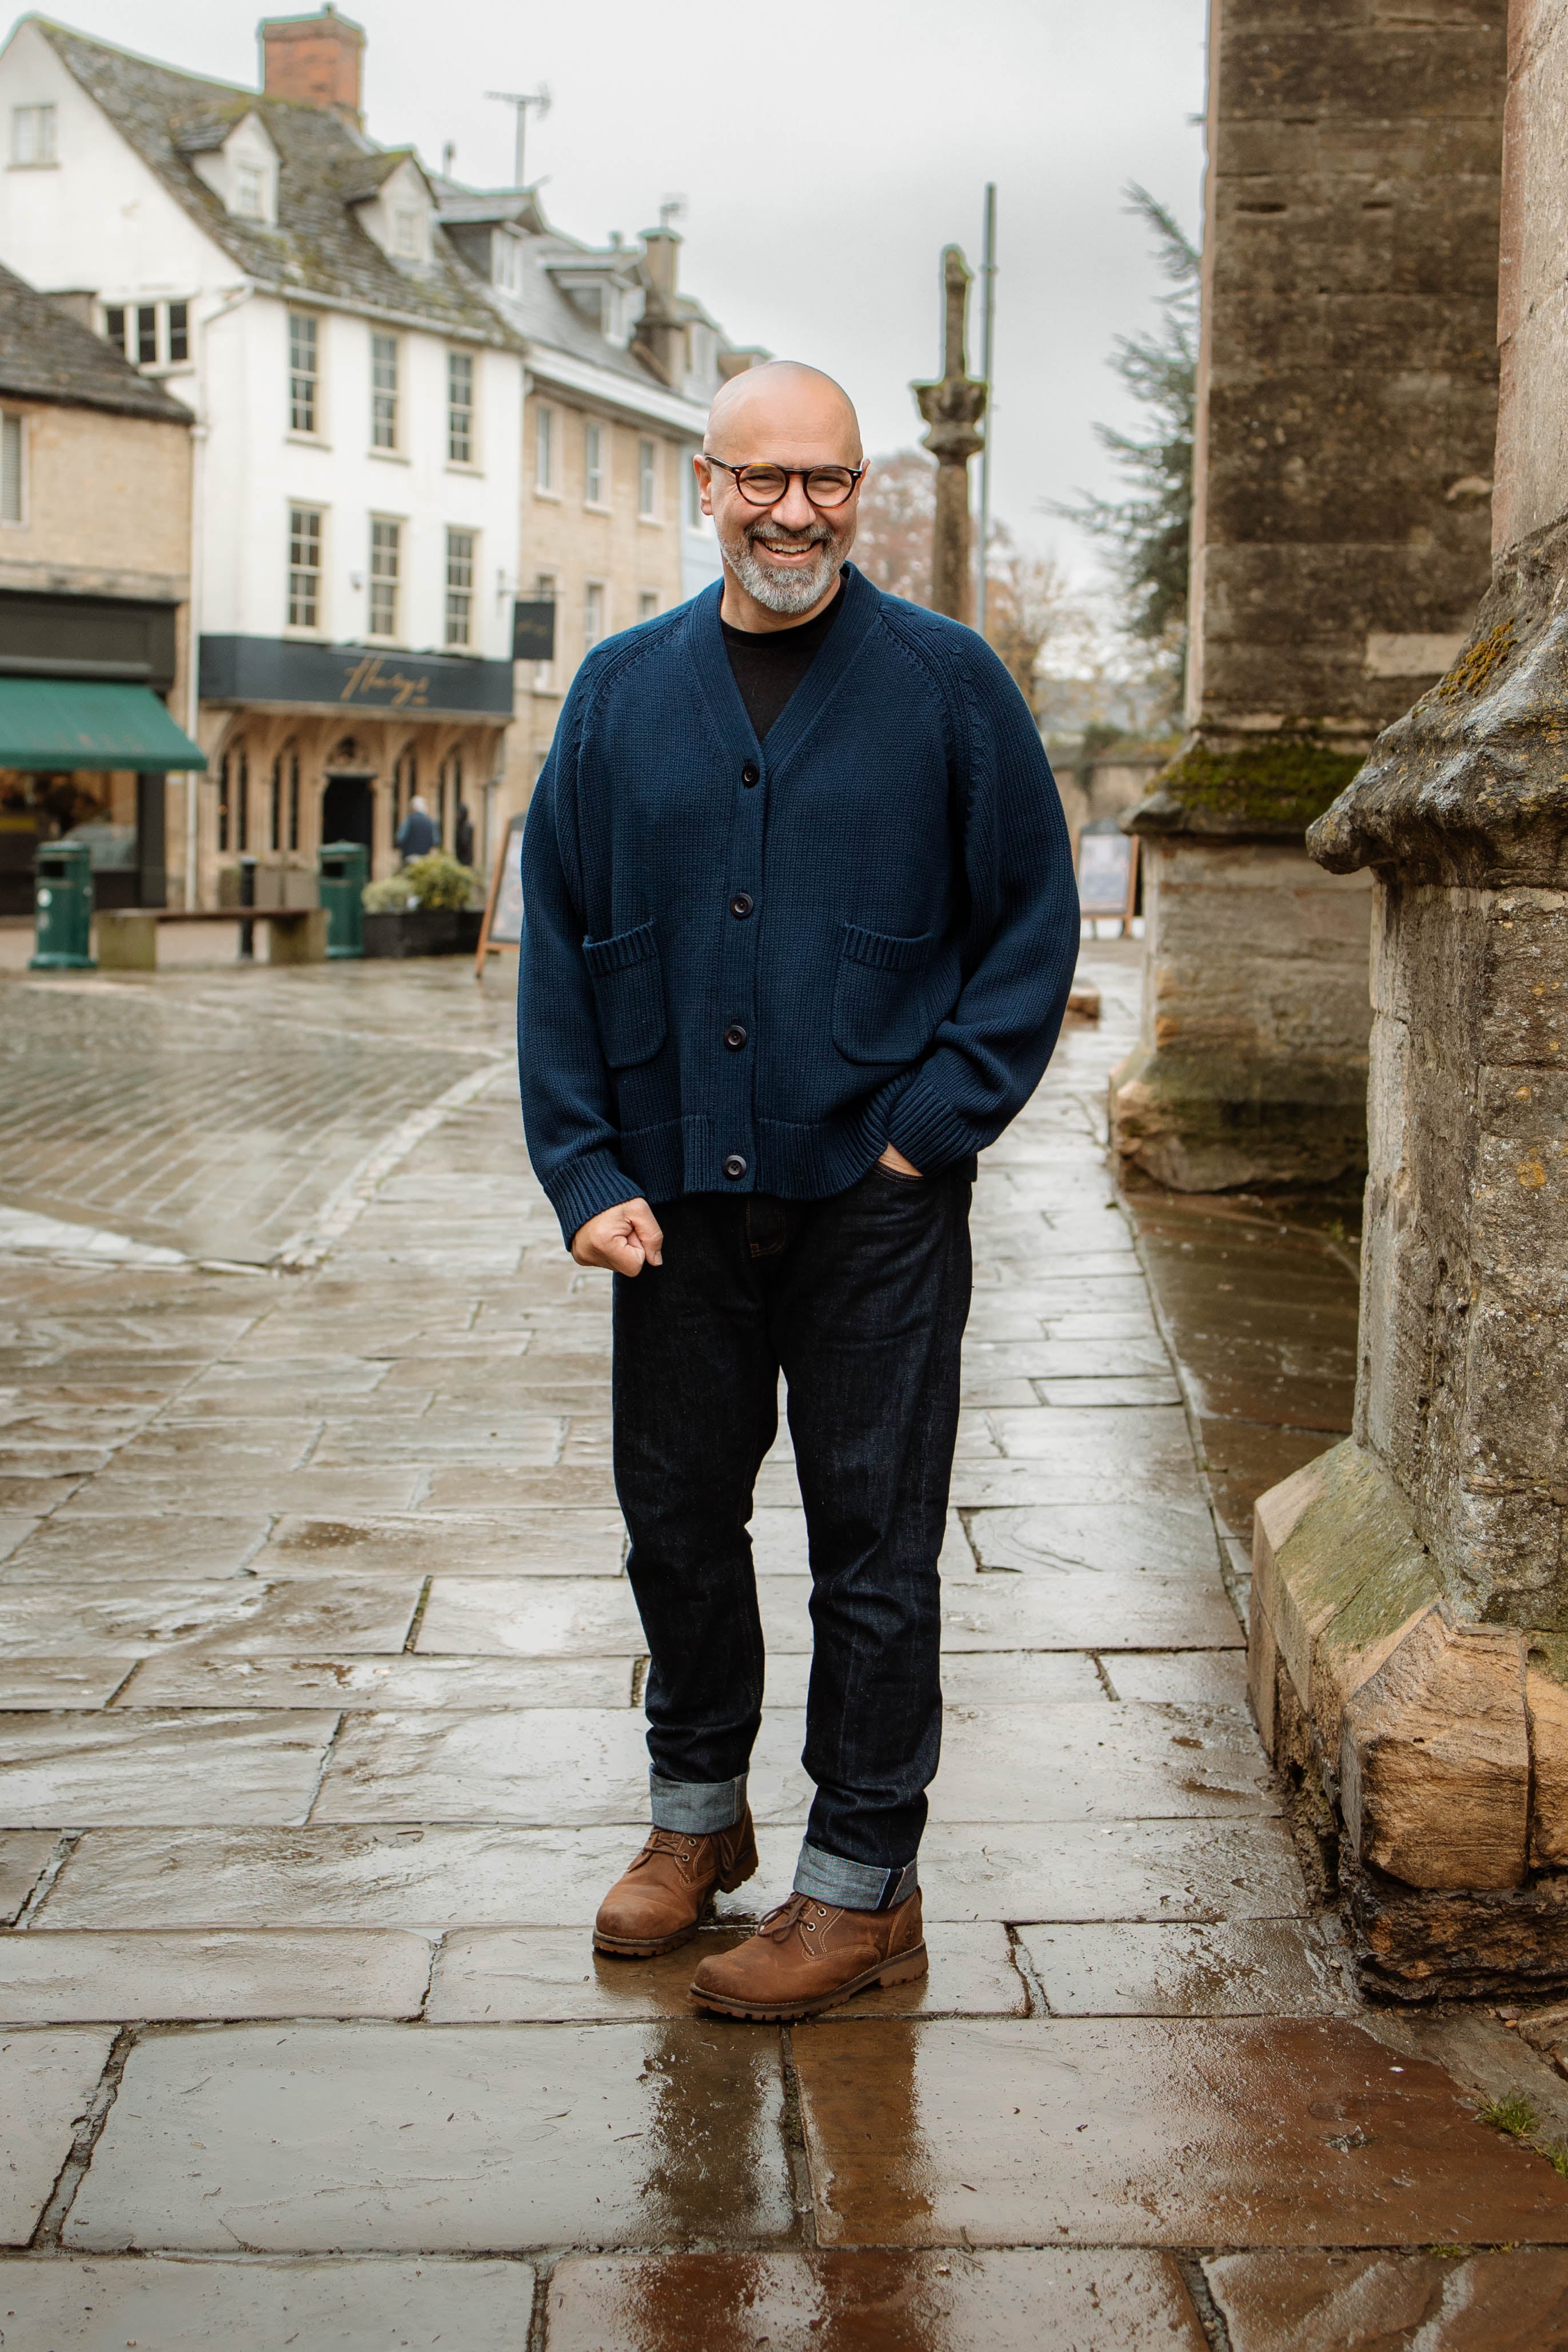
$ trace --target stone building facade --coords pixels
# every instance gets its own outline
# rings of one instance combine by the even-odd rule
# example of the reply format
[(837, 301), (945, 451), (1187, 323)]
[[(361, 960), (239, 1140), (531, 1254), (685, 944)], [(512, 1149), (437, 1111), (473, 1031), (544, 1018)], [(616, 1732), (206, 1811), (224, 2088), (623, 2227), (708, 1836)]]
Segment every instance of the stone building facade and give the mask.
[(1361, 1964), (1369, 1981), (1404, 1999), (1568, 1983), (1568, 357), (1563, 191), (1568, 184), (1568, 0), (1521, 0), (1511, 12), (1499, 318), (1501, 368), (1492, 580), (1458, 659), (1378, 741), (1370, 761), (1308, 835), (1310, 852), (1327, 870), (1375, 883), (1370, 1150), (1355, 1435), (1260, 1502), (1250, 1670), (1260, 1720), (1281, 1764), (1319, 1782), (1341, 1811), (1343, 1867)]
[(145, 381), (89, 327), (0, 268), (0, 914), (31, 912), (37, 850), (43, 840), (75, 833), (90, 849), (99, 905), (162, 905), (170, 814), (177, 821), (184, 793), (170, 764), (193, 750), (169, 717), (188, 708), (191, 413), (159, 384)]
[(517, 597), (554, 607), (554, 656), (517, 666), (516, 722), (508, 734), (505, 794), (508, 810), (525, 806), (552, 738), (562, 698), (585, 653), (603, 638), (668, 609), (719, 575), (717, 543), (696, 499), (692, 458), (700, 448), (708, 404), (726, 379), (764, 355), (733, 347), (709, 312), (678, 288), (679, 236), (666, 222), (630, 244), (620, 238), (592, 248), (553, 227), (533, 190), (483, 192), (441, 183), (442, 219), (447, 234), (521, 341), (527, 370), (518, 533)]
[(1112, 1087), (1117, 1145), (1133, 1177), (1190, 1190), (1334, 1180), (1364, 1165), (1370, 891), (1366, 876), (1330, 876), (1306, 857), (1303, 832), (1354, 772), (1375, 736), (1454, 656), (1486, 575), (1497, 373), (1493, 324), (1504, 76), (1501, 0), (1458, 0), (1436, 10), (1391, 9), (1379, 0), (1328, 0), (1308, 10), (1276, 0), (1211, 0), (1208, 140), (1186, 735), (1181, 753), (1128, 823), (1143, 836), (1149, 947), (1142, 1042)]

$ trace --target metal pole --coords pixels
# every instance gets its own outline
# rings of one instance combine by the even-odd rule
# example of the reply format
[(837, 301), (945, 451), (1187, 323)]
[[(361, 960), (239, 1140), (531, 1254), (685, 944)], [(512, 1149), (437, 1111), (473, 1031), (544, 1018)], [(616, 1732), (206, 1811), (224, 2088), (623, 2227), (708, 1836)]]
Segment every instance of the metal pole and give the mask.
[(987, 390), (985, 436), (980, 459), (978, 558), (975, 604), (977, 630), (983, 637), (987, 628), (988, 540), (990, 514), (991, 453), (994, 426), (994, 402), (992, 387), (996, 261), (996, 184), (988, 184), (985, 197), (982, 278), (982, 338), (981, 375)]

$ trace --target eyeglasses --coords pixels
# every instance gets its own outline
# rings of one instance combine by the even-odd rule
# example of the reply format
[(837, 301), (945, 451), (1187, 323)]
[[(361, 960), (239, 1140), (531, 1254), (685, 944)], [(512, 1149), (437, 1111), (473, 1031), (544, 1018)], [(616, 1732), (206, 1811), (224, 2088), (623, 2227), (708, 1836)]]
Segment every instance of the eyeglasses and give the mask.
[(730, 472), (743, 499), (757, 508), (773, 506), (786, 496), (791, 480), (800, 479), (806, 498), (815, 508), (831, 509), (846, 503), (866, 468), (865, 464), (853, 467), (832, 466), (794, 469), (769, 464), (734, 465), (704, 453), (708, 463)]

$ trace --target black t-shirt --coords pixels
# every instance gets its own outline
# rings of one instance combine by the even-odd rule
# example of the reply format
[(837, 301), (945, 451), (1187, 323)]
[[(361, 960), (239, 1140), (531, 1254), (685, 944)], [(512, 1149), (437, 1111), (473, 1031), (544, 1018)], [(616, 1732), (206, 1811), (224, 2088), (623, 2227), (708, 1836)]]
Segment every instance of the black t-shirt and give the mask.
[(742, 631), (721, 620), (721, 628), (731, 669), (758, 741), (763, 741), (805, 677), (831, 628), (844, 600), (841, 582), (831, 603), (810, 620), (797, 626), (765, 632)]

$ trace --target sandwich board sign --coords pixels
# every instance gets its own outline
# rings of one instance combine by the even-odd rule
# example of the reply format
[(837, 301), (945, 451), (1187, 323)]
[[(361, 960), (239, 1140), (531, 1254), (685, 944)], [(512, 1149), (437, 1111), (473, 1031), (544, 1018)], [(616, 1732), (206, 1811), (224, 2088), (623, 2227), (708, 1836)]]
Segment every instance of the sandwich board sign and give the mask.
[(1082, 915), (1086, 919), (1115, 919), (1125, 926), (1130, 922), (1135, 901), (1137, 875), (1137, 838), (1122, 833), (1113, 818), (1086, 824), (1081, 831), (1079, 843), (1078, 880)]
[(525, 814), (513, 815), (493, 869), (476, 956), (476, 977), (482, 977), (487, 954), (520, 949), (523, 915), (521, 854)]

